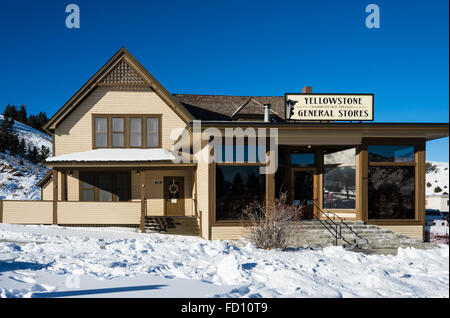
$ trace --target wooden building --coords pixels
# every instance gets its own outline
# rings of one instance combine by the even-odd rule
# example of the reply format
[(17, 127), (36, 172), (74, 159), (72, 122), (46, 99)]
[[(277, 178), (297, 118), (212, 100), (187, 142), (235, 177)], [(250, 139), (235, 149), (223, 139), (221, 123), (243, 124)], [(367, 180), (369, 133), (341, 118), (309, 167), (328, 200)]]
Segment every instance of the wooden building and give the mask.
[[(244, 205), (256, 199), (270, 204), (282, 193), (286, 193), (290, 204), (304, 204), (310, 217), (320, 217), (320, 213), (332, 212), (347, 220), (361, 220), (411, 236), (422, 238), (425, 221), (425, 153), (427, 141), (448, 136), (448, 123), (395, 123), (363, 122), (353, 117), (344, 117), (344, 121), (330, 120), (319, 117), (327, 112), (309, 113), (310, 120), (295, 120), (290, 117), (287, 96), (234, 96), (171, 94), (123, 47), (81, 87), (71, 99), (62, 106), (44, 127), (53, 137), (53, 156), (45, 163), (53, 169), (39, 184), (42, 188), (42, 201), (0, 201), (0, 221), (7, 223), (34, 224), (139, 226), (144, 229), (145, 216), (182, 216), (196, 218), (200, 224), (201, 236), (206, 239), (234, 239), (246, 232), (240, 221)], [(213, 132), (226, 136), (228, 130), (244, 132), (244, 144), (227, 148), (224, 137), (204, 138)], [(268, 141), (275, 138), (271, 132), (276, 131), (276, 149), (249, 144), (251, 130)], [(277, 170), (263, 174), (261, 167), (269, 167), (276, 155)], [(311, 88), (306, 87), (297, 97), (312, 96)], [(217, 159), (212, 162), (200, 159), (206, 153)], [(210, 141), (220, 138), (224, 141), (220, 148)], [(243, 149), (243, 158), (237, 158), (236, 149)], [(231, 157), (224, 156), (227, 150), (233, 152)], [(330, 101), (336, 96), (314, 102)]]

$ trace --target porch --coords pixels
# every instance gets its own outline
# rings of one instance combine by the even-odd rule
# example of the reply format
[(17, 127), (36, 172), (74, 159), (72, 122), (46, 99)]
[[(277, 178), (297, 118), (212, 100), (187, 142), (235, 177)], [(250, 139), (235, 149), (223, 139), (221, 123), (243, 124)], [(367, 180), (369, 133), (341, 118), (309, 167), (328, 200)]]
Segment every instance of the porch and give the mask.
[[(196, 164), (165, 164), (161, 165), (127, 167), (102, 165), (101, 167), (84, 165), (76, 167), (59, 166), (52, 169), (51, 177), (42, 185), (42, 198), (44, 202), (56, 202), (54, 207), (56, 211), (54, 215), (56, 220), (52, 220), (53, 224), (69, 225), (90, 224), (138, 226), (145, 231), (145, 217), (183, 217), (196, 218), (198, 214), (196, 202), (196, 191), (195, 180)], [(116, 207), (124, 212), (120, 216), (109, 212)], [(82, 212), (77, 211), (82, 208)]]

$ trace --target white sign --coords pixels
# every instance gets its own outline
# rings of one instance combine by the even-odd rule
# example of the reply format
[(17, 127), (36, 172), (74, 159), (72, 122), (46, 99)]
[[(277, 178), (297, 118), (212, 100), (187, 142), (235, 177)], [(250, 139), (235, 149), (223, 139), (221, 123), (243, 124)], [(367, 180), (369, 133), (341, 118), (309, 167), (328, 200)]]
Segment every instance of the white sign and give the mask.
[(286, 119), (302, 121), (372, 121), (374, 118), (373, 114), (374, 104), (374, 94), (285, 94), (286, 110)]

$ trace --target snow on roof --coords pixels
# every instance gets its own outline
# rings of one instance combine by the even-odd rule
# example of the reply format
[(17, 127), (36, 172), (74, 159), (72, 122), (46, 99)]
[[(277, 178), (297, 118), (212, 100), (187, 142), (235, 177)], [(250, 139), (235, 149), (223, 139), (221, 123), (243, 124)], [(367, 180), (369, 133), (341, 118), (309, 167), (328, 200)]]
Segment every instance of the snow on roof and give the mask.
[(87, 162), (94, 162), (127, 161), (167, 161), (176, 159), (175, 155), (170, 151), (162, 148), (142, 149), (137, 149), (123, 148), (121, 149), (97, 149), (88, 151), (73, 153), (57, 156), (47, 158), (46, 162), (59, 162), (64, 161)]

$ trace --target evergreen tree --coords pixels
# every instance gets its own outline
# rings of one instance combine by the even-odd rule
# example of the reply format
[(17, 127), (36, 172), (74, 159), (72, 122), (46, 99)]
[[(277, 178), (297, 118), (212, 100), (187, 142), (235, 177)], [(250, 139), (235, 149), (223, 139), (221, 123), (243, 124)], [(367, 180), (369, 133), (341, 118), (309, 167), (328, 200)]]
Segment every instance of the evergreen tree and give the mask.
[(39, 162), (43, 163), (48, 157), (50, 153), (50, 149), (42, 145), (40, 151), (38, 155), (38, 158)]
[(10, 150), (13, 140), (13, 120), (12, 120), (8, 117), (4, 117), (0, 125), (0, 150), (1, 152), (5, 152), (5, 150)]
[(18, 144), (17, 150), (17, 154), (22, 157), (25, 157), (26, 155), (26, 147), (25, 140), (22, 138), (21, 138)]
[(5, 109), (3, 113), (4, 117), (8, 117), (14, 119), (16, 119), (18, 115), (17, 108), (15, 105), (12, 105), (8, 104)]
[(38, 148), (35, 146), (29, 147), (28, 150), (27, 158), (30, 162), (35, 163), (39, 162), (38, 156), (39, 154)]
[(17, 114), (17, 120), (23, 123), (27, 123), (27, 115), (26, 106), (21, 104), (20, 109)]

